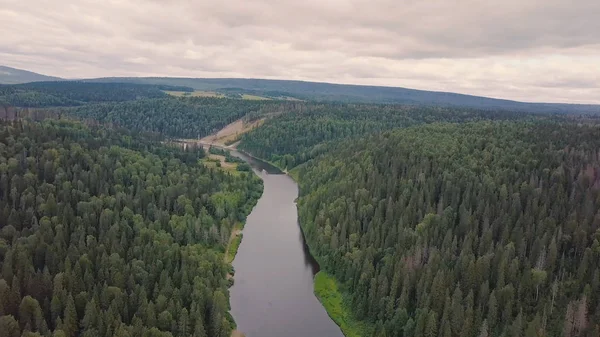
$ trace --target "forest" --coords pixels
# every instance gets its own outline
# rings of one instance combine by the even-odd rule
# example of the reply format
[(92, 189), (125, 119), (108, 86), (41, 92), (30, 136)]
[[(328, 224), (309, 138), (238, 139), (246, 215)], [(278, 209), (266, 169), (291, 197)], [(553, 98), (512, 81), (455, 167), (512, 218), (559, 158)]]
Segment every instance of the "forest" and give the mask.
[(221, 129), (228, 124), (251, 113), (258, 113), (265, 103), (255, 101), (215, 98), (194, 97), (186, 98), (175, 98), (171, 97), (160, 99), (148, 99), (124, 102), (97, 104), (71, 108), (64, 110), (66, 114), (79, 118), (92, 119), (100, 122), (113, 124), (133, 130), (157, 133), (168, 137), (185, 138), (201, 138)]
[(159, 98), (169, 96), (162, 90), (172, 90), (187, 91), (191, 90), (190, 88), (159, 85), (147, 85), (116, 83), (93, 83), (69, 81), (61, 81), (59, 82), (38, 82), (14, 85), (0, 85), (0, 104), (22, 107), (44, 108), (51, 107), (76, 106), (83, 105), (90, 103), (107, 102), (121, 102), (141, 99), (144, 98)]
[[(0, 336), (65, 336), (229, 337), (235, 325), (228, 309), (231, 266), (224, 258), (232, 231), (243, 222), (262, 193), (262, 182), (245, 163), (230, 171), (206, 163), (206, 154), (202, 148), (162, 145), (161, 139), (204, 137), (239, 119), (266, 119), (263, 125), (241, 136), (240, 149), (290, 171), (299, 184), (298, 215), (309, 249), (318, 261), (323, 275), (339, 289), (343, 307), (354, 321), (363, 323), (359, 336), (388, 337), (600, 337), (600, 130), (596, 116), (526, 113), (518, 111), (411, 105), (294, 101), (257, 101), (221, 98), (168, 96), (163, 90), (191, 91), (186, 87), (114, 83), (42, 82), (0, 87), (0, 133)], [(240, 161), (223, 150), (211, 148), (209, 153), (224, 156), (227, 163)]]
[(203, 149), (168, 147), (134, 134), (100, 125), (86, 125), (79, 122), (61, 120), (31, 121), (0, 121), (0, 336), (51, 336), (62, 337), (85, 336), (143, 336), (152, 337), (187, 336), (203, 337), (210, 336), (229, 337), (234, 324), (228, 312), (229, 265), (224, 260), (224, 251), (233, 227), (244, 219), (262, 193), (262, 181), (248, 173), (231, 174), (222, 170), (205, 167), (200, 161), (205, 155)]
[(168, 95), (164, 91), (194, 91), (187, 87), (158, 84), (108, 83), (94, 82), (56, 81), (58, 82), (38, 82), (14, 85), (0, 85), (0, 118), (13, 118), (13, 116), (3, 116), (7, 106), (18, 110), (17, 117), (30, 117), (35, 116), (50, 117), (69, 116), (73, 118), (98, 122), (140, 132), (151, 133), (169, 138), (200, 138), (206, 136), (243, 117), (251, 120), (287, 112), (293, 112), (313, 103), (277, 101), (260, 101), (204, 97), (175, 97)]
[(294, 110), (287, 108), (286, 112), (266, 121), (263, 126), (243, 135), (239, 148), (272, 162), (281, 167), (290, 169), (328, 151), (330, 146), (343, 139), (352, 139), (390, 129), (437, 122), (449, 122), (458, 123), (482, 120), (567, 120), (573, 117), (557, 115), (536, 115), (516, 111), (484, 110), (398, 105), (372, 104), (315, 104), (303, 104)]
[(161, 77), (116, 77), (114, 78), (100, 78), (86, 80), (91, 82), (112, 83), (126, 83), (149, 84), (191, 87), (198, 90), (209, 90), (227, 94), (231, 93), (240, 92), (275, 98), (280, 97), (289, 97), (305, 101), (328, 103), (336, 102), (351, 103), (382, 104), (393, 104), (433, 106), (474, 109), (513, 111), (542, 113), (585, 114), (600, 114), (600, 105), (545, 103), (530, 103), (445, 92), (430, 91), (396, 87), (353, 85), (303, 81), (235, 78), (183, 78)]
[(600, 336), (600, 180), (600, 129), (595, 125), (541, 121), (486, 121), (462, 124), (436, 124), (412, 127), (369, 136), (352, 142), (340, 142), (329, 152), (294, 169), (302, 190), (298, 203), (300, 220), (309, 244), (324, 270), (340, 284), (354, 318), (373, 324), (373, 336), (424, 337), (473, 337)]

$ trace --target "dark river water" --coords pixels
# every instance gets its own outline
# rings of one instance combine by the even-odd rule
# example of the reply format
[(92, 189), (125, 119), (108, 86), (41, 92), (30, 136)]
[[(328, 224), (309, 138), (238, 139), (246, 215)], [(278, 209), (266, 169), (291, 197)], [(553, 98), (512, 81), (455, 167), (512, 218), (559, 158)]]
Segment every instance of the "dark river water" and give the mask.
[(308, 252), (298, 223), (296, 206), (294, 201), (298, 195), (298, 188), (295, 182), (289, 177), (270, 165), (236, 152), (231, 153), (247, 161), (264, 181), (264, 192), (254, 209), (248, 217), (243, 232), (243, 239), (233, 263), (235, 269), (234, 284), (230, 291), (231, 312), (240, 330), (248, 337), (344, 337), (340, 329), (329, 317), (327, 313), (313, 293), (313, 278), (318, 269), (318, 265)]

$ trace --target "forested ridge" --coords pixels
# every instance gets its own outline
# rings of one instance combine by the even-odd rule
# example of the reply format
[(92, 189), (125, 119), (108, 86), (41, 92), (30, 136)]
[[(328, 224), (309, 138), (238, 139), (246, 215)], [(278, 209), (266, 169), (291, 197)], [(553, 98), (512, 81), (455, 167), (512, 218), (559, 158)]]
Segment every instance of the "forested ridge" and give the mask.
[(253, 130), (243, 136), (239, 148), (276, 163), (281, 167), (290, 169), (319, 155), (326, 152), (331, 143), (345, 139), (350, 139), (395, 128), (435, 122), (462, 122), (484, 120), (530, 119), (547, 119), (566, 118), (553, 115), (534, 115), (523, 112), (448, 108), (404, 105), (348, 104), (333, 104), (310, 104), (302, 105), (293, 110), (288, 108), (285, 113), (266, 121), (262, 127)]
[(171, 98), (139, 100), (120, 103), (113, 103), (97, 104), (67, 109), (65, 113), (82, 118), (90, 118), (105, 123), (110, 123), (134, 130), (156, 132), (169, 137), (190, 138), (203, 137), (215, 132), (234, 121), (252, 113), (259, 113), (265, 103), (256, 101), (198, 97), (186, 98), (175, 98)]
[(153, 85), (126, 84), (124, 83), (92, 83), (69, 81), (60, 81), (58, 82), (40, 82), (12, 85), (0, 85), (0, 104), (22, 107), (31, 107), (40, 108), (66, 106), (77, 106), (91, 103), (106, 102), (121, 102), (146, 98), (152, 98), (169, 97), (163, 90), (181, 90), (186, 91), (190, 88)]
[(424, 337), (600, 336), (600, 181), (598, 168), (600, 163), (600, 129), (595, 125), (535, 121), (531, 122), (480, 122), (461, 125), (437, 124), (402, 129), (336, 145), (335, 149), (296, 168), (301, 190), (298, 203), (300, 220), (310, 247), (324, 270), (338, 280), (347, 296), (346, 303), (356, 319), (373, 323), (375, 336)]
[(201, 149), (185, 150), (169, 147), (102, 126), (87, 126), (76, 122), (48, 120), (40, 123), (28, 121), (0, 121), (0, 336), (214, 336), (229, 337), (233, 324), (228, 312), (229, 265), (223, 261), (224, 250), (234, 225), (246, 217), (261, 193), (263, 184), (257, 177), (246, 173), (233, 174), (203, 166), (199, 161), (205, 154)]
[(114, 77), (93, 79), (87, 81), (156, 84), (191, 87), (200, 90), (209, 90), (221, 92), (241, 91), (249, 93), (257, 93), (272, 97), (287, 96), (309, 101), (378, 104), (382, 103), (442, 106), (460, 108), (489, 109), (497, 109), (507, 111), (514, 111), (546, 113), (585, 113), (596, 114), (600, 113), (600, 105), (594, 105), (542, 103), (529, 103), (446, 92), (425, 91), (398, 87), (391, 87), (352, 85), (286, 80), (249, 79), (233, 78), (180, 78), (158, 77)]
[[(0, 85), (0, 118), (32, 117), (30, 115), (39, 115), (44, 117), (68, 115), (72, 117), (114, 125), (136, 131), (156, 133), (168, 138), (191, 138), (204, 137), (243, 117), (252, 120), (263, 116), (295, 111), (312, 103), (276, 101), (258, 101), (239, 99), (200, 97), (175, 97), (168, 95), (164, 91), (193, 91), (190, 87), (173, 86), (157, 84), (110, 83), (65, 81), (40, 82), (12, 85)], [(10, 107), (28, 111), (23, 116), (5, 112)]]

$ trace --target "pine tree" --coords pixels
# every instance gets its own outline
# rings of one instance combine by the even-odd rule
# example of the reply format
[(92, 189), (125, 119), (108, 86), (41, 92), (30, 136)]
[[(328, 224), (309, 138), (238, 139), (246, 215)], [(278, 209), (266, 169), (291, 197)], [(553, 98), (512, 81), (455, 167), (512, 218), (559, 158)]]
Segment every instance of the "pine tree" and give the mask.
[(487, 314), (487, 320), (489, 327), (489, 328), (493, 330), (496, 325), (497, 317), (498, 307), (496, 299), (495, 292), (492, 292), (489, 299), (488, 303)]
[(157, 325), (159, 329), (165, 331), (169, 331), (171, 328), (172, 323), (173, 319), (171, 313), (167, 311), (164, 311), (159, 314), (157, 323), (159, 324)]
[(488, 327), (487, 320), (484, 320), (481, 326), (478, 337), (488, 337), (489, 335), (489, 331)]
[(459, 286), (457, 285), (454, 291), (452, 298), (451, 307), (452, 307), (451, 312), (451, 329), (455, 332), (462, 331), (463, 327), (464, 319), (462, 301), (462, 293)]
[(521, 337), (523, 328), (522, 326), (523, 324), (523, 318), (522, 311), (520, 311), (516, 318), (513, 322), (510, 328), (510, 336), (515, 337)]
[(59, 298), (55, 292), (52, 297), (51, 304), (51, 310), (50, 308), (51, 313), (52, 323), (54, 327), (56, 327), (58, 318), (60, 317), (63, 311), (62, 306), (62, 304)]
[(432, 310), (432, 311), (429, 312), (424, 336), (427, 337), (437, 337), (437, 332), (438, 320), (436, 312)]
[(186, 337), (190, 335), (191, 333), (189, 317), (187, 309), (184, 308), (181, 313), (180, 316), (178, 326), (178, 335), (182, 337)]
[(67, 334), (62, 330), (58, 329), (54, 331), (53, 336), (54, 337), (67, 337)]
[(9, 304), (10, 288), (7, 283), (4, 279), (0, 279), (0, 316), (3, 316), (8, 314), (8, 312), (7, 312)]
[(409, 318), (407, 322), (403, 328), (404, 337), (414, 337), (415, 335), (415, 323), (412, 318)]
[(210, 326), (211, 336), (221, 336), (222, 332), (222, 321), (224, 318), (223, 314), (226, 310), (226, 301), (225, 297), (221, 291), (215, 291), (213, 295), (210, 316)]
[(30, 326), (30, 331), (42, 331), (42, 313), (41, 308), (38, 301), (30, 296), (25, 296), (22, 300), (19, 309), (19, 320), (21, 324)]
[(474, 328), (473, 328), (475, 316), (474, 318), (473, 297), (473, 291), (471, 290), (468, 295), (465, 302), (465, 308), (466, 306), (464, 320), (461, 332), (461, 336), (468, 337), (472, 336)]
[(204, 327), (204, 325), (201, 318), (197, 316), (196, 321), (194, 327), (193, 337), (207, 337), (206, 331)]
[(536, 315), (534, 319), (530, 322), (529, 322), (525, 331), (525, 337), (540, 337), (545, 335), (542, 331), (542, 326), (541, 319), (539, 315)]
[(4, 315), (6, 316), (0, 316), (0, 336), (3, 337), (19, 337), (20, 335), (20, 330), (18, 322), (17, 322), (13, 316), (9, 315)]
[(81, 322), (81, 328), (84, 330), (88, 330), (94, 328), (96, 328), (98, 312), (98, 309), (96, 304), (95, 299), (92, 298), (92, 300), (86, 304), (84, 317), (83, 318)]
[(79, 323), (78, 325), (78, 319), (74, 301), (72, 296), (69, 294), (67, 298), (67, 301), (64, 313), (63, 329), (65, 333), (68, 337), (72, 337), (77, 335)]

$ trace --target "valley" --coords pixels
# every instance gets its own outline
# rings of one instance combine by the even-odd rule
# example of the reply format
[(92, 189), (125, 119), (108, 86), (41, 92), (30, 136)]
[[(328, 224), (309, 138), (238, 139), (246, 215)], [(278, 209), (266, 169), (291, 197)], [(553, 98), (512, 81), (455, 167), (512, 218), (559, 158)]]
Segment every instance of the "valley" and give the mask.
[(600, 1), (399, 1), (395, 0), (275, 1), (141, 0), (137, 1), (5, 0), (0, 7), (0, 283), (0, 337), (600, 337)]
[(185, 337), (274, 336), (477, 337), (597, 337), (600, 332), (600, 185), (598, 178), (600, 142), (600, 118), (594, 114), (562, 113), (469, 107), (306, 100), (259, 100), (172, 93), (195, 92), (178, 86), (187, 82), (142, 84), (102, 82), (43, 82), (0, 87), (0, 101), (5, 112), (0, 127), (0, 324), (11, 337), (30, 333), (45, 336), (130, 336)]

